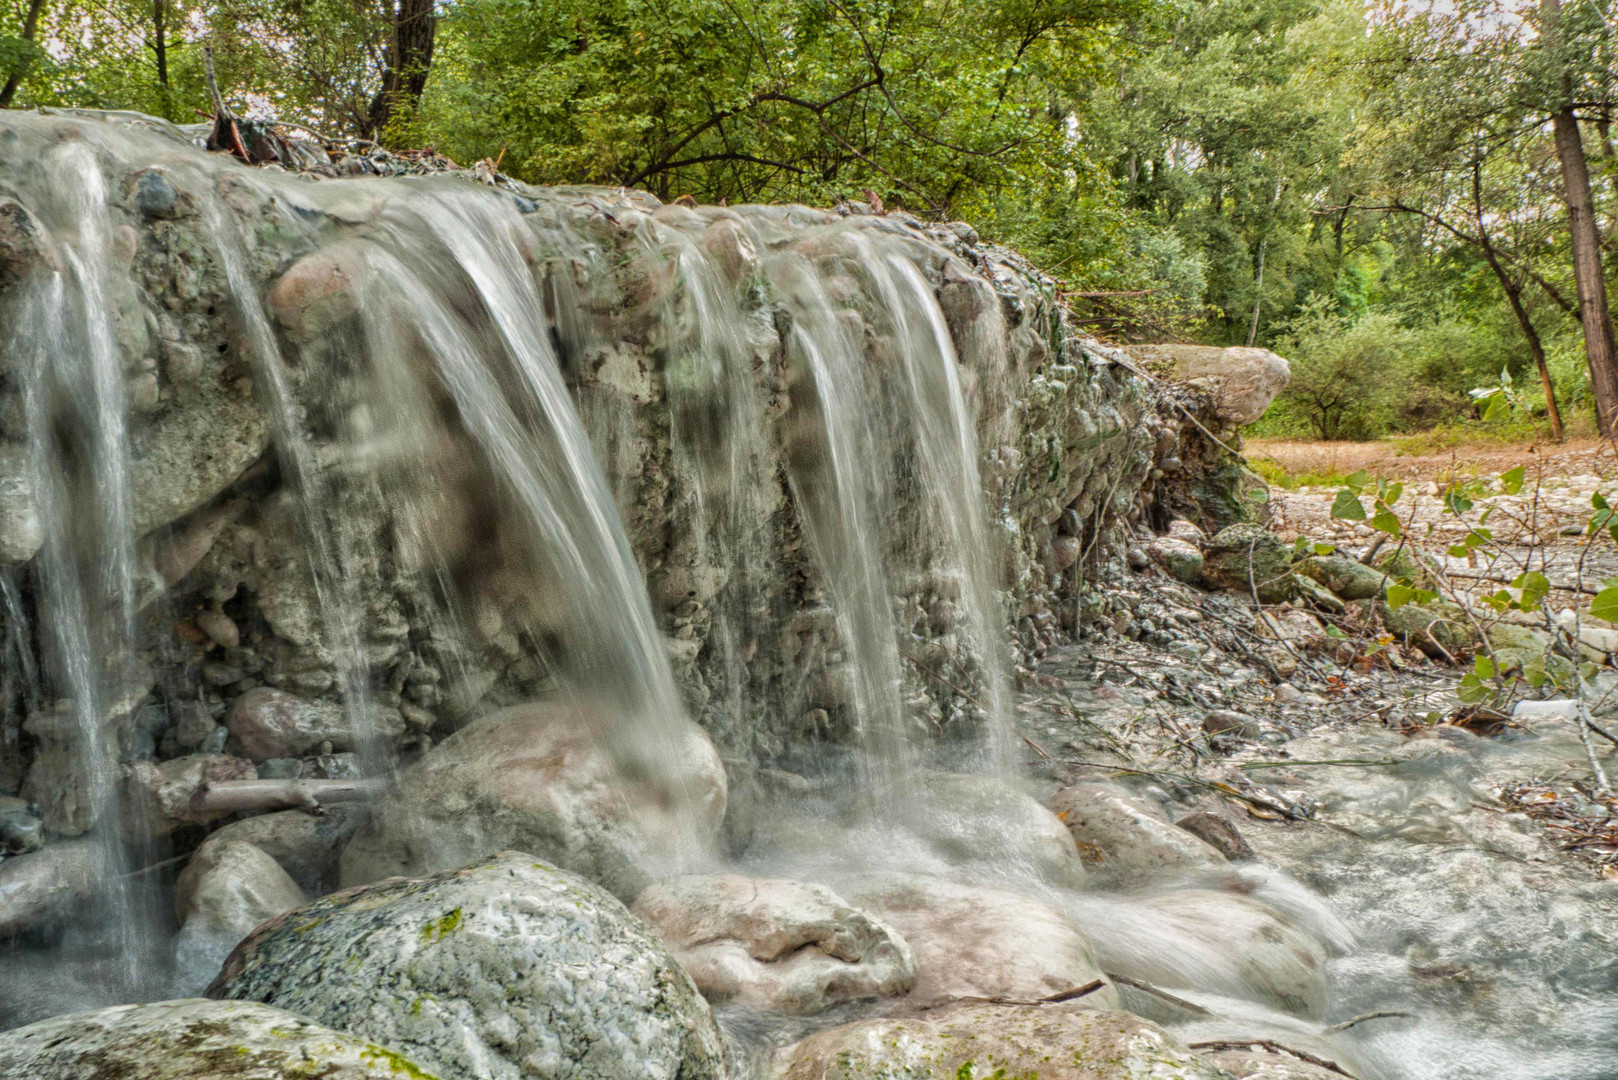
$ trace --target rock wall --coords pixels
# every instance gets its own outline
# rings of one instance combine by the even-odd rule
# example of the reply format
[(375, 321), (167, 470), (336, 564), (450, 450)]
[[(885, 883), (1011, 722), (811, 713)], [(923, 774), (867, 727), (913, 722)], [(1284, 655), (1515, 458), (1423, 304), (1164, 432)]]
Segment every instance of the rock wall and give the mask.
[[(494, 708), (535, 698), (553, 687), (570, 613), (546, 609), (548, 582), (528, 569), (484, 477), (443, 454), (428, 484), (402, 493), (389, 467), (412, 436), (376, 422), (394, 390), (364, 335), (353, 252), (384, 230), (393, 207), (425, 190), (479, 191), (462, 176), (337, 181), (249, 169), (222, 155), (206, 155), (161, 122), (0, 113), (0, 329), (11, 342), (39, 332), (31, 309), (65, 261), (56, 233), (104, 228), (114, 348), (127, 409), (139, 654), (119, 659), (106, 717), (124, 763), (216, 753), (251, 758), (259, 776), (343, 776), (355, 771), (357, 700), (390, 754), (410, 754)], [(514, 204), (528, 227), (532, 270), (574, 399), (609, 478), (686, 704), (731, 760), (776, 761), (803, 745), (851, 738), (848, 664), (786, 464), (805, 419), (787, 340), (793, 316), (757, 266), (776, 249), (813, 256), (835, 285), (839, 236), (871, 236), (919, 269), (943, 313), (973, 409), (1010, 637), (1025, 661), (1054, 643), (1118, 557), (1162, 462), (1179, 456), (1179, 420), (1128, 360), (1070, 327), (1049, 278), (961, 224), (927, 225), (901, 214), (668, 207), (641, 193), (583, 189), (538, 191), (498, 178), (482, 197)], [(39, 588), (40, 476), (56, 476), (70, 492), (93, 464), (62, 450), (43, 472), (33, 464), (20, 352), (9, 348), (0, 389), (0, 552), (7, 562), (4, 718), (0, 723), (0, 789), (41, 803), (51, 831), (75, 835), (90, 825), (59, 681), (25, 676), (51, 667), (49, 619)], [(748, 354), (763, 433), (748, 487), (716, 513), (711, 493), (725, 489), (710, 450), (688, 436), (734, 402), (685, 392), (681, 321), (699, 284), (670, 253), (695, 250), (723, 282)], [(915, 658), (960, 656), (961, 580), (916, 500), (915, 478), (900, 475), (883, 547), (892, 602)], [(919, 663), (905, 667), (907, 703), (919, 728), (948, 733), (971, 725), (972, 707)], [(266, 303), (305, 459), (276, 443), (277, 404), (243, 293)], [(331, 537), (352, 620), (346, 642), (310, 568), (310, 505)], [(105, 190), (63, 190), (63, 148), (77, 148)], [(871, 317), (854, 328), (872, 366), (883, 363), (884, 327)], [(74, 551), (86, 566), (96, 558), (95, 538), (76, 535)], [(237, 257), (218, 241), (223, 227), (244, 238)], [(453, 438), (454, 418), (420, 442)], [(475, 322), (475, 298), (455, 298)]]

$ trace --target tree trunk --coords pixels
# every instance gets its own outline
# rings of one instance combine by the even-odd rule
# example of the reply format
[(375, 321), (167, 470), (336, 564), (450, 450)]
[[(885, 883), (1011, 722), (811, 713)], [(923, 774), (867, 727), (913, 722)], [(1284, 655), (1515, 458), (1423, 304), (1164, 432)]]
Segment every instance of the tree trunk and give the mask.
[(169, 80), (167, 56), (165, 0), (154, 0), (153, 5), (154, 35), (154, 50), (157, 69), (158, 84), (166, 91), (169, 86)]
[[(1571, 103), (1571, 86), (1561, 104), (1551, 115), (1556, 150), (1560, 162), (1569, 214), (1571, 243), (1583, 333), (1601, 434), (1609, 438), (1618, 432), (1618, 352), (1601, 263), (1600, 240), (1596, 225), (1588, 171), (1580, 130)], [(1545, 46), (1555, 49), (1561, 0), (1542, 0)]]
[(434, 46), (435, 20), (433, 16), (433, 0), (397, 0), (392, 39), (385, 53), (382, 87), (371, 103), (367, 124), (367, 134), (374, 137), (386, 127), (401, 105), (414, 106), (419, 102), (427, 81)]
[(1535, 362), (1541, 381), (1553, 437), (1558, 444), (1564, 441), (1564, 429), (1541, 339), (1523, 303), (1521, 283), (1505, 270), (1496, 252), (1487, 228), (1481, 193), (1481, 160), (1473, 163), (1472, 185), (1474, 198), (1474, 215), (1481, 249), (1504, 291)]
[[(22, 78), (26, 75), (31, 63), (30, 58), (22, 58), (8, 75), (3, 87), (0, 87), (0, 108), (6, 108), (10, 106)], [(31, 43), (35, 40), (39, 18), (44, 8), (44, 0), (31, 0), (22, 31), (22, 39)]]
[(1261, 240), (1258, 249), (1255, 302), (1252, 317), (1246, 342), (1247, 347), (1251, 348), (1255, 345), (1257, 332), (1259, 324), (1265, 263), (1265, 252), (1266, 240)]

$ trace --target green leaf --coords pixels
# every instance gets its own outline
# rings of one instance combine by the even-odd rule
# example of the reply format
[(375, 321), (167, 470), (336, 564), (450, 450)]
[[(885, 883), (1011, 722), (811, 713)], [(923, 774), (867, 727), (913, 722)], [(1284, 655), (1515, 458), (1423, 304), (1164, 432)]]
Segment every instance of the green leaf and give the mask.
[(1465, 514), (1473, 508), (1473, 502), (1461, 493), (1458, 485), (1452, 484), (1446, 491), (1444, 497), (1446, 508), (1449, 513), (1457, 515)]
[(1382, 497), (1384, 502), (1390, 505), (1396, 504), (1402, 496), (1403, 490), (1403, 483), (1396, 482), (1387, 486)]
[(1389, 510), (1385, 507), (1380, 507), (1370, 521), (1371, 527), (1397, 538), (1401, 533), (1401, 527), (1398, 518)]
[(1448, 553), (1451, 557), (1460, 558), (1468, 557), (1471, 553), (1473, 548), (1463, 542), (1462, 544), (1453, 545), (1448, 548)]
[(1593, 599), (1588, 613), (1591, 617), (1606, 621), (1618, 621), (1618, 587), (1608, 587), (1601, 590)]
[(1318, 542), (1313, 544), (1313, 551), (1315, 555), (1323, 556), (1332, 554), (1336, 550), (1335, 545), (1327, 543), (1320, 543)]
[(1525, 470), (1523, 466), (1517, 466), (1501, 475), (1500, 482), (1503, 489), (1508, 495), (1516, 495), (1522, 490), (1525, 480)]
[(1488, 403), (1483, 412), (1482, 420), (1487, 421), (1495, 421), (1508, 419), (1510, 414), (1509, 405), (1504, 394), (1495, 394), (1487, 399)]
[(1362, 492), (1367, 483), (1367, 472), (1363, 469), (1357, 471), (1345, 478), (1344, 482), (1345, 486), (1353, 492), (1356, 496)]
[(1519, 605), (1523, 611), (1536, 609), (1543, 598), (1550, 590), (1550, 582), (1541, 572), (1530, 571), (1518, 576), (1511, 584), (1514, 588), (1521, 589), (1522, 595)]
[(1456, 691), (1457, 698), (1467, 704), (1476, 704), (1489, 698), (1492, 690), (1474, 673), (1468, 673), (1462, 679)]
[(1338, 493), (1331, 508), (1330, 516), (1337, 519), (1361, 521), (1366, 519), (1366, 513), (1358, 498), (1355, 490), (1345, 488)]
[(1530, 660), (1524, 667), (1522, 673), (1525, 681), (1533, 688), (1538, 689), (1548, 681), (1548, 675), (1542, 660)]
[(1593, 508), (1597, 510), (1604, 510), (1609, 508), (1609, 504), (1605, 497), (1599, 492), (1594, 492), (1591, 496), (1591, 503)]
[(1496, 666), (1488, 656), (1478, 655), (1474, 661), (1474, 671), (1480, 679), (1493, 679), (1497, 673)]
[(1389, 584), (1387, 594), (1387, 603), (1390, 610), (1397, 610), (1414, 599), (1416, 595), (1416, 590), (1406, 585), (1400, 584)]
[(1438, 599), (1440, 595), (1436, 592), (1417, 588), (1414, 591), (1414, 599), (1417, 604), (1425, 604), (1430, 603)]

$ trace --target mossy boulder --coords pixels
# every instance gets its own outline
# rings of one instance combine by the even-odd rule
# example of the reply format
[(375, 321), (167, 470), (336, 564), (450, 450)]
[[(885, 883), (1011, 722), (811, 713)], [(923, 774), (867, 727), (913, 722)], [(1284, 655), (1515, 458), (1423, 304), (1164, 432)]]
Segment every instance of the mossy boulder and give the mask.
[(1377, 598), (1385, 593), (1388, 573), (1343, 555), (1310, 556), (1295, 567), (1298, 573), (1315, 581), (1345, 601)]
[(441, 1080), (394, 1049), (317, 1025), (298, 1015), (254, 1002), (186, 999), (117, 1007), (60, 1016), (0, 1034), (0, 1076), (30, 1080), (284, 1080), (307, 1077), (322, 1080)]
[(1265, 528), (1251, 523), (1239, 523), (1222, 529), (1210, 539), (1204, 549), (1203, 581), (1213, 587), (1247, 592), (1256, 591), (1260, 600), (1266, 603), (1282, 603), (1295, 595), (1296, 583), (1292, 574), (1294, 550)]
[(1475, 649), (1480, 643), (1480, 639), (1466, 613), (1457, 605), (1443, 600), (1435, 600), (1424, 604), (1407, 603), (1395, 609), (1385, 603), (1379, 603), (1378, 608), (1384, 626), (1388, 632), (1435, 658), (1453, 657), (1460, 651)]
[(1549, 638), (1544, 634), (1525, 626), (1501, 622), (1487, 628), (1486, 635), (1493, 658), (1501, 673), (1523, 672), (1536, 669), (1543, 670), (1559, 683), (1566, 683), (1574, 676), (1571, 662), (1564, 656), (1547, 653)]
[(262, 925), (235, 950), (208, 996), (266, 1002), (396, 1048), (444, 1080), (585, 1080), (718, 1080), (721, 1067), (721, 1038), (705, 1000), (653, 931), (602, 888), (529, 855), (506, 851), (465, 868), (420, 879), (394, 879), (334, 894)]

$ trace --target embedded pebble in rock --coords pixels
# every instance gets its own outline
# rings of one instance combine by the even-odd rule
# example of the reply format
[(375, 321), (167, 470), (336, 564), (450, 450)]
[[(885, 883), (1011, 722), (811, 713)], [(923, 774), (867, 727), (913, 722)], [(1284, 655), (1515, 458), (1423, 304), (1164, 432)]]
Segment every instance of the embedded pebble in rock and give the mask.
[(1259, 1001), (1303, 1017), (1316, 1018), (1324, 1013), (1327, 999), (1326, 967), (1327, 947), (1263, 902), (1237, 893), (1208, 890), (1187, 890), (1162, 895), (1121, 898), (1096, 895), (1076, 896), (1068, 908), (1093, 941), (1096, 955), (1105, 970), (1168, 988), (1179, 988)]
[(442, 1080), (395, 1050), (324, 1027), (286, 1011), (254, 1003), (185, 999), (67, 1014), (0, 1034), (0, 1076), (24, 1080), (291, 1080)]
[(916, 962), (912, 951), (898, 933), (873, 915), (850, 906), (829, 888), (799, 882), (718, 875), (677, 877), (654, 882), (638, 896), (631, 910), (652, 925), (709, 1001), (796, 1015), (819, 1013), (841, 1002), (905, 994), (914, 983)]
[[(298, 756), (314, 750), (324, 743), (331, 743), (336, 750), (353, 749), (355, 742), (354, 726), (342, 705), (330, 702), (306, 700), (286, 691), (268, 687), (256, 687), (237, 697), (226, 717), (226, 723), (249, 757), (256, 761)], [(385, 740), (397, 739), (404, 731), (404, 720), (397, 710), (380, 706), (371, 706), (376, 735)]]
[(1109, 785), (1086, 783), (1065, 787), (1053, 795), (1047, 804), (1065, 824), (1083, 858), (1094, 872), (1117, 883), (1147, 879), (1158, 875), (1217, 866), (1225, 861), (1222, 855), (1206, 842), (1171, 823), (1161, 809), (1149, 801)]
[(1202, 839), (1231, 862), (1255, 860), (1256, 856), (1233, 823), (1219, 814), (1209, 811), (1195, 811), (1174, 822), (1178, 827)]
[[(915, 874), (893, 874), (867, 878), (841, 890), (852, 904), (876, 914), (910, 945), (916, 960), (916, 981), (908, 1000), (920, 1004), (961, 997), (1000, 997), (1033, 1000), (1082, 986), (1103, 976), (1087, 937), (1069, 917), (1050, 905), (1016, 894)], [(1096, 1007), (1118, 1007), (1116, 992), (1109, 985), (1086, 997)]]
[(522, 853), (505, 852), (464, 868), (421, 879), (395, 879), (335, 894), (262, 925), (232, 955), (208, 995), (265, 1002), (393, 1047), (445, 1080), (703, 1080), (721, 1076), (721, 1042), (706, 1001), (652, 931), (609, 894), (585, 880)]
[(280, 865), (266, 853), (246, 842), (209, 838), (193, 856), (175, 882), (174, 908), (181, 929), (175, 943), (177, 964), (184, 978), (196, 980), (190, 990), (201, 990), (238, 943), (262, 922), (307, 903), (307, 897)]
[(649, 781), (626, 778), (585, 719), (565, 705), (546, 703), (510, 707), (480, 718), (434, 747), (377, 802), (370, 820), (342, 852), (341, 879), (346, 886), (398, 875), (415, 876), (463, 864), (504, 849), (529, 850), (630, 900), (651, 880), (645, 864), (656, 855), (669, 855), (688, 837), (707, 841), (716, 836), (724, 815), (726, 791), (724, 769), (705, 733), (686, 722), (678, 758), (665, 763), (684, 790), (674, 807)]
[(866, 1020), (817, 1033), (779, 1052), (775, 1080), (991, 1080), (997, 1078), (1056, 1080), (1217, 1080), (1224, 1074), (1153, 1023), (1127, 1013), (1068, 1006), (1018, 1006), (978, 1003), (953, 1003), (910, 1018)]

